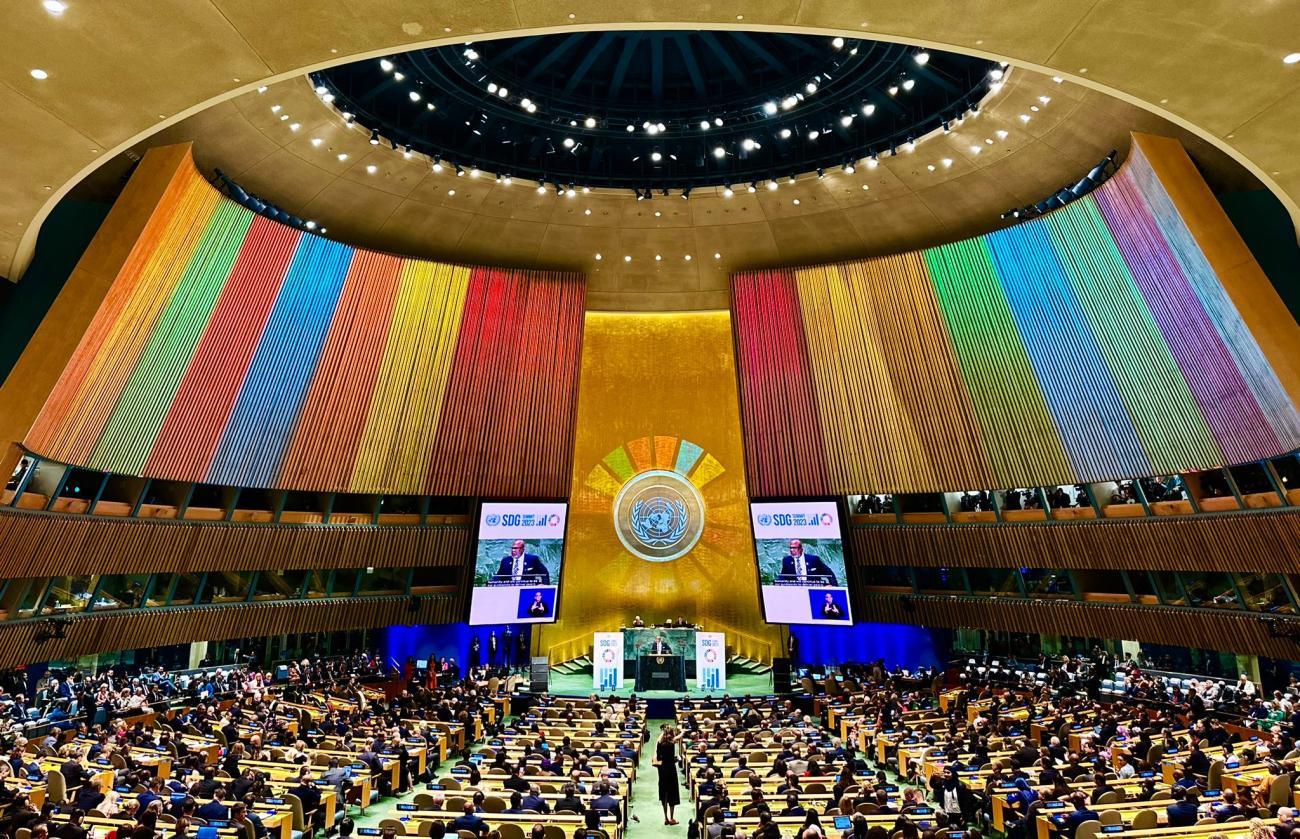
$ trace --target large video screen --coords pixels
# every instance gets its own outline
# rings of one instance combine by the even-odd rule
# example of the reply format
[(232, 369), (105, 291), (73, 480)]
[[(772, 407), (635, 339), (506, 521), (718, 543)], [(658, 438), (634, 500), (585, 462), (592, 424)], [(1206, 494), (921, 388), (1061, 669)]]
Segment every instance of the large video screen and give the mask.
[(837, 506), (833, 501), (752, 502), (751, 511), (763, 606), (766, 620), (770, 623), (829, 625), (852, 623), (848, 591), (848, 579)]
[(556, 620), (564, 544), (567, 505), (563, 503), (509, 503), (485, 502), (481, 506), (469, 621), (473, 625), (520, 623), (548, 623)]

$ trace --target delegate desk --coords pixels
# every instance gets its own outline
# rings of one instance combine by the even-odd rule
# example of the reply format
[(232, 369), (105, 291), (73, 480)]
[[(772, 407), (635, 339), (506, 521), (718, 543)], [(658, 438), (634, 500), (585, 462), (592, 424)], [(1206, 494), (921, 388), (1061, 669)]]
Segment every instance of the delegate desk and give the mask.
[[(517, 814), (482, 812), (481, 816), (493, 829), (508, 823), (518, 825), (526, 834), (533, 824), (553, 825), (562, 829), (566, 837), (571, 836), (586, 823), (583, 815), (564, 813), (539, 814), (525, 813)], [(440, 822), (446, 825), (461, 815), (463, 811), (437, 810), (409, 810), (399, 804), (390, 818), (402, 827), (397, 831), (399, 835), (417, 834), (427, 836), (428, 823)], [(601, 820), (603, 829), (611, 839), (620, 839), (623, 829), (611, 816), (605, 815)], [(382, 835), (381, 828), (360, 828), (356, 835), (368, 837)]]

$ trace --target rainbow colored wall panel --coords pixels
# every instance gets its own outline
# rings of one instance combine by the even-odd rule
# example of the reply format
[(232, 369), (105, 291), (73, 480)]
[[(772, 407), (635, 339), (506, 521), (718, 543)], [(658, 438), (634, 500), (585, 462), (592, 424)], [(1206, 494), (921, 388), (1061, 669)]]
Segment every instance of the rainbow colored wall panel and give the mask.
[(241, 486), (339, 491), (560, 497), (568, 494), (584, 298), (582, 276), (460, 267), (360, 250), (262, 218), (219, 195), (188, 163), (178, 171), (26, 439), (27, 448), (54, 459), (116, 473)]
[(1093, 194), (1041, 218), (976, 238), (912, 253), (841, 264), (740, 274), (733, 277), (733, 311), (740, 368), (742, 408), (751, 491), (758, 497), (870, 491), (920, 492), (1044, 485), (1174, 473), (1263, 459), (1300, 447), (1300, 415), (1137, 144), (1120, 173)]

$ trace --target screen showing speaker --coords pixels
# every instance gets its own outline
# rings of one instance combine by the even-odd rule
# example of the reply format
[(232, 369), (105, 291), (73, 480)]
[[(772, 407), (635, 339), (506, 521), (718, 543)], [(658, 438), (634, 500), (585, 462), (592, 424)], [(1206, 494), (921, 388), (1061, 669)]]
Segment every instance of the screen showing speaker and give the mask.
[(847, 572), (837, 504), (831, 501), (752, 502), (751, 513), (765, 619), (770, 623), (827, 625), (852, 624)]
[(469, 623), (473, 625), (519, 623), (548, 623), (556, 620), (559, 601), (559, 589), (563, 560), (567, 506), (563, 503), (522, 503), (484, 502), (480, 508), (474, 575), (472, 585)]

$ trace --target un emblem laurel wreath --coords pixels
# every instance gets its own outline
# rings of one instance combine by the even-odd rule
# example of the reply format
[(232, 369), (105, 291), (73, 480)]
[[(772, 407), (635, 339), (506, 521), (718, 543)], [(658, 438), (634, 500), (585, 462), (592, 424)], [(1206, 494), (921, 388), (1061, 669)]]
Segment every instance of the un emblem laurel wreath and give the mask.
[(649, 499), (639, 499), (633, 505), (630, 517), (631, 529), (640, 541), (650, 547), (659, 548), (670, 546), (682, 538), (687, 528), (687, 512), (685, 503), (680, 500), (671, 500), (661, 497), (656, 497)]

